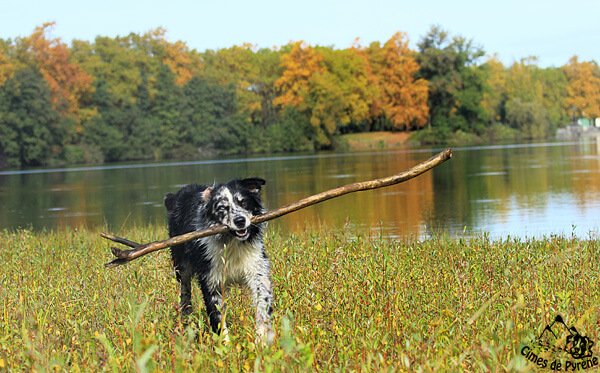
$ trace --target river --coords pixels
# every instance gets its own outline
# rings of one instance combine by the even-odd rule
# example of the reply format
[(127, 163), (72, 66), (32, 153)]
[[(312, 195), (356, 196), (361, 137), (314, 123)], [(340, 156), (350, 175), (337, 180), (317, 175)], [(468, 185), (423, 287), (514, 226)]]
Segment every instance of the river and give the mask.
[[(600, 143), (597, 138), (577, 141), (454, 148), (453, 158), (429, 172), (405, 183), (386, 188), (349, 194), (288, 215), (269, 223), (271, 227), (290, 233), (307, 228), (317, 228), (332, 231), (346, 230), (352, 234), (379, 234), (389, 237), (413, 237), (422, 238), (441, 233), (466, 234), (486, 232), (493, 237), (524, 237), (574, 234), (580, 237), (598, 233), (600, 225)], [(276, 208), (313, 194), (345, 184), (388, 176), (407, 169), (443, 149), (406, 149), (363, 152), (303, 154), (180, 162), (122, 164), (94, 167), (76, 167), (19, 171), (0, 171), (0, 229), (31, 228), (36, 230), (86, 226), (118, 231), (123, 227), (141, 226), (150, 223), (165, 224), (165, 210), (161, 200), (165, 193), (174, 191), (188, 183), (210, 184), (240, 177), (258, 176), (267, 179), (262, 195), (268, 208)]]

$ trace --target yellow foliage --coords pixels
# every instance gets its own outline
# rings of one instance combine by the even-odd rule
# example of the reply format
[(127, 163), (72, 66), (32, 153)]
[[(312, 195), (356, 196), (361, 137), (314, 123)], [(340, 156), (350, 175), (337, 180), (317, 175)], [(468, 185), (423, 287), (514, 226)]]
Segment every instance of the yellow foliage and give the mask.
[(195, 71), (199, 69), (200, 65), (199, 60), (191, 58), (187, 45), (183, 41), (178, 41), (175, 43), (169, 43), (165, 41), (166, 45), (167, 56), (162, 62), (169, 66), (176, 76), (175, 84), (182, 86), (194, 77)]
[(570, 109), (572, 107), (577, 110), (579, 117), (596, 118), (600, 117), (600, 71), (596, 61), (586, 62), (579, 62), (577, 56), (573, 56), (570, 60), (568, 64), (563, 67), (568, 80), (568, 96), (566, 102)]
[(304, 101), (304, 95), (308, 92), (309, 80), (315, 72), (323, 71), (325, 67), (321, 66), (322, 56), (312, 47), (301, 41), (295, 43), (290, 53), (281, 55), (281, 66), (284, 71), (281, 77), (275, 82), (275, 86), (281, 90), (282, 94), (274, 100), (274, 104), (284, 107), (291, 106), (299, 108)]
[(14, 68), (12, 64), (4, 53), (4, 52), (1, 48), (0, 51), (0, 85), (2, 85), (10, 78), (11, 78), (14, 72)]

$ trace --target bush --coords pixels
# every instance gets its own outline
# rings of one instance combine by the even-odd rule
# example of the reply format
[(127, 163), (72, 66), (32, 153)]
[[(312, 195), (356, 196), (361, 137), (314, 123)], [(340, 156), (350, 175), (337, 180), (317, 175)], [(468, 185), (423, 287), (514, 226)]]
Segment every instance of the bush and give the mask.
[(506, 120), (511, 127), (522, 132), (525, 137), (530, 138), (538, 138), (545, 137), (551, 134), (552, 130), (552, 125), (547, 110), (538, 101), (528, 102), (524, 102), (518, 97), (508, 101), (506, 104)]
[(493, 125), (485, 129), (482, 134), (483, 139), (487, 142), (493, 143), (496, 142), (504, 142), (516, 140), (521, 139), (523, 136), (521, 132), (504, 124), (498, 123), (494, 123)]

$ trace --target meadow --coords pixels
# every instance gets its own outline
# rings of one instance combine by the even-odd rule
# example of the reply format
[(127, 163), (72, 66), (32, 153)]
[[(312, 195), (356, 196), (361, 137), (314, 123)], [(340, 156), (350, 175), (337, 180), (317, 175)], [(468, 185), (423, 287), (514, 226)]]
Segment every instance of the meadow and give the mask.
[[(198, 287), (193, 288), (196, 311), (188, 323), (183, 323), (177, 313), (178, 287), (171, 269), (168, 250), (154, 253), (116, 269), (104, 269), (103, 264), (111, 260), (109, 242), (100, 238), (98, 229), (70, 229), (59, 231), (12, 230), (0, 233), (0, 303), (0, 372), (25, 371), (176, 371), (542, 371), (519, 352), (559, 315), (593, 341), (600, 342), (600, 240), (596, 234), (583, 239), (566, 235), (532, 239), (515, 238), (491, 239), (488, 235), (464, 236), (441, 235), (424, 240), (409, 238), (394, 241), (374, 233), (356, 232), (350, 225), (333, 232), (314, 226), (294, 235), (268, 229), (266, 240), (272, 267), (276, 305), (273, 321), (277, 336), (272, 346), (263, 347), (254, 344), (254, 316), (247, 293), (234, 286), (225, 296), (231, 341), (228, 345), (210, 333)], [(166, 238), (166, 227), (157, 225), (112, 232), (141, 243)], [(594, 345), (594, 356), (598, 356), (598, 347)]]

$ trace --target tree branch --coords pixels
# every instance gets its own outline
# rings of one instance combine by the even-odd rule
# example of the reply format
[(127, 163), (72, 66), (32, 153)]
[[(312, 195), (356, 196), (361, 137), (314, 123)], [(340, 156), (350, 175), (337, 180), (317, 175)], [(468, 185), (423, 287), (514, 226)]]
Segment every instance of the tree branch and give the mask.
[[(258, 224), (290, 213), (321, 202), (343, 195), (354, 192), (374, 189), (394, 185), (409, 180), (426, 172), (444, 162), (452, 157), (452, 149), (447, 149), (427, 160), (403, 172), (384, 178), (350, 184), (323, 192), (257, 216), (252, 218), (251, 223)], [(145, 244), (141, 244), (119, 237), (104, 233), (100, 236), (133, 248), (129, 250), (122, 250), (115, 247), (110, 248), (116, 259), (104, 265), (108, 268), (113, 268), (152, 252), (177, 245), (188, 241), (229, 231), (226, 225), (220, 225), (163, 240)]]

